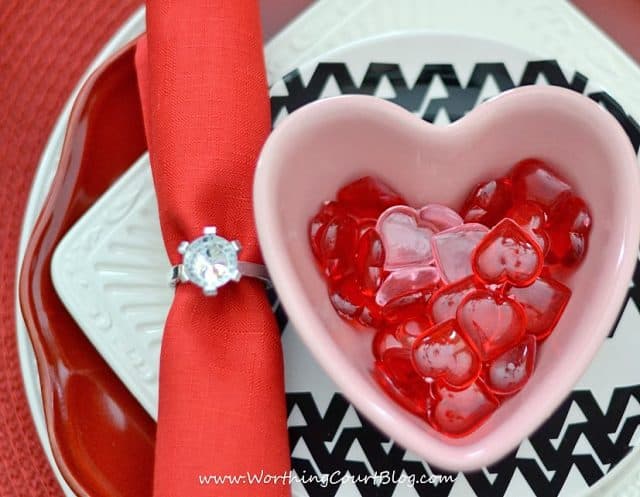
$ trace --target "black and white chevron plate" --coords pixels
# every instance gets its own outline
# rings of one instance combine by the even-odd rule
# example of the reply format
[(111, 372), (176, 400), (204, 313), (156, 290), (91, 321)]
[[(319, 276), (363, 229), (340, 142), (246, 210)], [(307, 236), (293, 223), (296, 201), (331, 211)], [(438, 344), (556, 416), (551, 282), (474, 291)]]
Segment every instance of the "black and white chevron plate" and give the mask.
[[(454, 476), (455, 482), (407, 484), (409, 475), (419, 481), (421, 475), (447, 474), (437, 468), (431, 467), (382, 434), (351, 406), (304, 348), (280, 307), (276, 310), (282, 327), (285, 352), (289, 433), (293, 468), (305, 482), (293, 484), (294, 495), (316, 497), (407, 497), (411, 496), (432, 497), (541, 497), (599, 495), (592, 486), (611, 472), (612, 468), (640, 444), (640, 323), (640, 269), (637, 269), (615, 327), (587, 372), (575, 389), (544, 425), (505, 459), (481, 471)], [(611, 112), (624, 128), (637, 153), (640, 146), (640, 126), (608, 93), (589, 80), (588, 76), (562, 66), (554, 60), (542, 60), (515, 48), (489, 41), (455, 36), (414, 33), (377, 38), (345, 47), (313, 63), (292, 71), (272, 87), (271, 105), (274, 125), (288, 113), (317, 99), (344, 94), (374, 95), (391, 101), (438, 125), (453, 122), (488, 98), (513, 87), (536, 84), (548, 84), (566, 87), (590, 97)], [(386, 472), (405, 475), (402, 483), (382, 483), (365, 477)], [(344, 483), (321, 483), (332, 474), (348, 477)]]

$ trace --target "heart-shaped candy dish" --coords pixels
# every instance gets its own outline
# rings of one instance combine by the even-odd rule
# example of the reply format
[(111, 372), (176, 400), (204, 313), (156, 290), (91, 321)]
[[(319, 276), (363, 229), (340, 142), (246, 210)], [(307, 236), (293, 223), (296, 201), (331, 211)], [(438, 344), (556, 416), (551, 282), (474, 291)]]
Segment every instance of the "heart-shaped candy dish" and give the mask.
[[(613, 325), (633, 271), (640, 235), (640, 185), (635, 154), (620, 125), (604, 110), (584, 96), (561, 88), (532, 86), (508, 91), (485, 103), (447, 127), (434, 126), (395, 105), (375, 97), (349, 96), (323, 100), (303, 107), (286, 118), (270, 136), (259, 159), (254, 188), (254, 206), (261, 248), (281, 301), (304, 342), (354, 405), (388, 435), (439, 468), (468, 471), (491, 464), (512, 450), (550, 415), (576, 383)], [(530, 303), (546, 299), (543, 311)]]

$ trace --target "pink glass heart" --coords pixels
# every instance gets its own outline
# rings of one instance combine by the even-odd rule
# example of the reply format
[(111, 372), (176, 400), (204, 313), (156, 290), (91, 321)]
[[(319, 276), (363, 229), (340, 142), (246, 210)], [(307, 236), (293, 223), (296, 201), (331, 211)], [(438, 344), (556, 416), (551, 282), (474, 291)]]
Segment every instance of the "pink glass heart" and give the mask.
[(405, 206), (394, 206), (382, 213), (378, 220), (376, 228), (381, 238), (385, 251), (385, 261), (384, 268), (389, 271), (416, 265), (429, 265), (433, 259), (431, 247), (431, 239), (434, 230), (420, 224), (418, 214), (415, 209)]
[(506, 218), (493, 227), (483, 240), (478, 244), (472, 259), (473, 272), (483, 281), (488, 284), (502, 284), (507, 282), (520, 287), (528, 286), (537, 278), (541, 271), (544, 263), (542, 251), (539, 246), (532, 238), (530, 234), (512, 220)]
[(559, 282), (546, 276), (538, 278), (531, 286), (521, 288), (513, 287), (508, 290), (507, 295), (517, 301), (524, 309), (526, 316), (526, 332), (535, 335), (538, 340), (545, 338), (551, 333), (559, 320), (571, 296), (571, 290)]
[(471, 263), (471, 256), (474, 250), (489, 230), (486, 226), (475, 223), (467, 223), (438, 233), (433, 236), (431, 240), (432, 249), (436, 265), (440, 272), (443, 282), (450, 283), (457, 281), (473, 274)]
[(428, 330), (421, 336), (416, 339), (412, 347), (412, 358), (415, 369), (424, 377), (432, 381), (437, 379), (454, 388), (465, 388), (475, 381), (479, 374), (481, 365), (477, 354), (464, 338), (460, 332), (457, 324), (453, 319)]
[(429, 295), (425, 295), (419, 291), (415, 293), (392, 300), (382, 308), (382, 315), (384, 322), (390, 325), (397, 325), (410, 319), (426, 316), (427, 314), (426, 308)]
[(498, 302), (491, 292), (483, 290), (478, 290), (468, 294), (459, 305), (457, 313), (457, 320), (461, 330), (470, 340), (474, 345), (483, 361), (491, 360), (520, 341), (525, 332), (526, 317), (523, 308), (516, 302), (508, 299)]
[(486, 380), (488, 388), (495, 393), (503, 395), (507, 395), (515, 393), (525, 385), (532, 373), (535, 361), (536, 347), (536, 338), (530, 335), (526, 335), (523, 341), (512, 348), (506, 351), (491, 362), (488, 367)]
[(404, 345), (397, 339), (393, 333), (386, 329), (383, 329), (376, 332), (372, 341), (372, 351), (376, 360), (381, 360), (386, 351), (393, 348), (404, 348)]
[(430, 419), (433, 425), (441, 432), (454, 437), (462, 437), (474, 430), (486, 420), (497, 408), (499, 404), (497, 399), (486, 387), (481, 380), (478, 380), (466, 389), (457, 391), (441, 386), (436, 387), (436, 404)]
[(463, 219), (456, 211), (446, 206), (439, 204), (429, 204), (417, 211), (422, 225), (426, 226), (433, 230), (435, 233), (449, 229), (463, 224)]
[(439, 272), (432, 266), (424, 267), (411, 267), (391, 272), (382, 283), (376, 294), (375, 301), (380, 306), (385, 306), (391, 301), (407, 295), (413, 294), (418, 292), (423, 293), (430, 293), (434, 291), (440, 280)]

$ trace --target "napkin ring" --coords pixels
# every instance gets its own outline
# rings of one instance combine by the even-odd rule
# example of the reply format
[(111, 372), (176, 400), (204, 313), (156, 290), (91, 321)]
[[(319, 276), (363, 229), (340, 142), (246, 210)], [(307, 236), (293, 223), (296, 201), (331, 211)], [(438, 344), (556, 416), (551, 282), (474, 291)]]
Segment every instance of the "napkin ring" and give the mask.
[(232, 281), (237, 282), (243, 277), (250, 277), (259, 279), (271, 286), (271, 282), (266, 267), (260, 264), (243, 261), (238, 261), (238, 254), (242, 248), (238, 240), (230, 241), (218, 235), (215, 227), (209, 226), (203, 229), (203, 235), (191, 241), (182, 241), (178, 247), (178, 251), (182, 256), (182, 263), (172, 267), (170, 278), (170, 286), (174, 287), (180, 283), (189, 282), (202, 288), (204, 295), (215, 296), (219, 288)]

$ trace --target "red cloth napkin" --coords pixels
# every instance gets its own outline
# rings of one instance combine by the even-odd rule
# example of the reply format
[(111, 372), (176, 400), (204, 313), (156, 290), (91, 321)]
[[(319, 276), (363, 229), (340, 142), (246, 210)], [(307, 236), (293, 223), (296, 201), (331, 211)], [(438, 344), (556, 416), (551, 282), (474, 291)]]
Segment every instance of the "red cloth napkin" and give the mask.
[[(173, 265), (180, 262), (178, 243), (201, 236), (203, 226), (214, 225), (223, 237), (242, 241), (241, 260), (260, 262), (251, 203), (253, 174), (258, 153), (270, 129), (270, 114), (257, 1), (153, 0), (147, 6), (147, 38), (139, 44), (136, 58), (154, 180), (165, 246)], [(166, 324), (161, 353), (159, 407), (154, 486), (154, 497), (212, 496), (281, 496), (289, 494), (288, 481), (281, 477), (290, 469), (280, 336), (261, 282), (245, 277), (240, 283), (226, 285), (216, 297), (204, 297), (200, 289), (190, 284), (179, 285)], [(277, 483), (250, 484), (249, 477), (272, 479), (276, 474), (281, 476)], [(226, 480), (201, 483), (211, 474)], [(240, 477), (237, 483), (230, 482), (231, 477)]]

